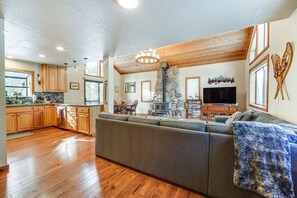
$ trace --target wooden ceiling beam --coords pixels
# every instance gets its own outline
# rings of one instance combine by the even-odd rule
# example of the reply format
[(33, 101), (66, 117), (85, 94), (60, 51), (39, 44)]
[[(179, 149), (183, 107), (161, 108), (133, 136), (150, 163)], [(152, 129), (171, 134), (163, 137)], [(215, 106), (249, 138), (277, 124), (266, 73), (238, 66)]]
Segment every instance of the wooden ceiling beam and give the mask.
[[(224, 62), (230, 61), (243, 60), (245, 59), (245, 50), (244, 50), (233, 53), (223, 55), (209, 56), (197, 58), (189, 59), (185, 61), (182, 60), (178, 61), (169, 61), (170, 66), (185, 67), (195, 66), (199, 66), (204, 64), (208, 64)], [(160, 69), (160, 65), (158, 62), (157, 64), (149, 65), (130, 65), (130, 66), (123, 69), (124, 68), (116, 68), (121, 74), (138, 73), (143, 72), (154, 71)]]
[[(246, 28), (241, 30), (230, 32), (205, 38), (202, 39), (198, 39), (182, 43), (161, 47), (156, 49), (160, 56), (162, 61), (166, 61), (172, 66), (184, 67), (191, 66), (196, 66), (204, 64), (209, 64), (230, 61), (242, 60), (246, 59), (248, 49), (250, 45), (252, 34), (252, 28)], [(121, 74), (125, 74), (143, 72), (154, 71), (160, 69), (159, 63), (150, 65), (136, 63), (135, 60), (136, 53), (127, 55), (114, 58), (114, 65), (116, 70)]]

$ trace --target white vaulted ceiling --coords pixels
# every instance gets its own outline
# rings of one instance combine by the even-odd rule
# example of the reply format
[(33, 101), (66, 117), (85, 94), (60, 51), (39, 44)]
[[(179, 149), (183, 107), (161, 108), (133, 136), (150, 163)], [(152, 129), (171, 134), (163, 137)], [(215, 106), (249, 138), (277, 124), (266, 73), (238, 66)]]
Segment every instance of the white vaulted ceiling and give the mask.
[[(17, 59), (61, 65), (65, 62), (70, 62), (75, 59), (82, 64), (84, 56), (94, 60), (106, 55), (113, 57), (132, 53), (139, 50), (164, 46), (240, 29), (268, 21), (273, 21), (289, 17), (297, 6), (297, 0), (139, 0), (138, 8), (131, 10), (126, 10), (118, 6), (114, 0), (0, 0), (0, 13), (5, 20), (5, 29), (6, 55), (12, 56)], [(56, 46), (63, 46), (66, 50), (62, 52), (56, 50)], [(37, 54), (45, 54), (46, 58), (40, 58)]]

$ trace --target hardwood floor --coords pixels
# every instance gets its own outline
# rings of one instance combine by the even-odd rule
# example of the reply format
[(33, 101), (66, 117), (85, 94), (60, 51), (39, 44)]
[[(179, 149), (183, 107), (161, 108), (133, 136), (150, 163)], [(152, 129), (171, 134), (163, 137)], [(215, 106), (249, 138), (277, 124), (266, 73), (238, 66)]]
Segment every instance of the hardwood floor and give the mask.
[(70, 132), (54, 128), (49, 128), (36, 131), (33, 136), (8, 141), (8, 162), (10, 166), (9, 172), (0, 172), (0, 197), (8, 197), (12, 198), (19, 197), (113, 197), (174, 197), (178, 198), (187, 197), (199, 198), (204, 197), (168, 183), (127, 168), (120, 165), (95, 156), (95, 139), (78, 133)]

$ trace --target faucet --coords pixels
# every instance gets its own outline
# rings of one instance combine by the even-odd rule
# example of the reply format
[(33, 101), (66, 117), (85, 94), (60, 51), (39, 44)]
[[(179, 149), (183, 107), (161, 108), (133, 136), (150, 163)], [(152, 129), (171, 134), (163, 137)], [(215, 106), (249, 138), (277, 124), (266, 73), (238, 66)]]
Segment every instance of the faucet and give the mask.
[(15, 91), (11, 91), (9, 95), (10, 95), (11, 98), (13, 93), (13, 95), (16, 94), (16, 98), (18, 93)]

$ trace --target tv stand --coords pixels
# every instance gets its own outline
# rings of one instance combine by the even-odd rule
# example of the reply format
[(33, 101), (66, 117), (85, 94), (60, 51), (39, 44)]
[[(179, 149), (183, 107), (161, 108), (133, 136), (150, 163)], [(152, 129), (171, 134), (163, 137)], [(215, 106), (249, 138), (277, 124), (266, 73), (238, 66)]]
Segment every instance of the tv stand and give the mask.
[(229, 116), (238, 111), (238, 105), (232, 105), (228, 104), (224, 105), (222, 104), (218, 105), (212, 104), (205, 104), (201, 106), (201, 120), (203, 120), (209, 122), (213, 122), (215, 116), (224, 115)]

